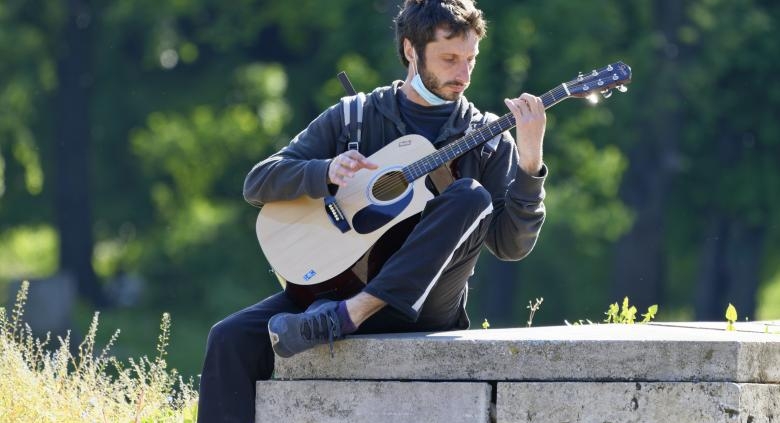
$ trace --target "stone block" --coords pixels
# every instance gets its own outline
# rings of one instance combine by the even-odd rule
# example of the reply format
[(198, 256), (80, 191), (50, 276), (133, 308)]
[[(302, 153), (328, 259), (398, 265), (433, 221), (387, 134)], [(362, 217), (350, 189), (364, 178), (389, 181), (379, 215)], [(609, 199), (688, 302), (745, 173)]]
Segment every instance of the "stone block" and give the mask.
[(288, 422), (293, 423), (314, 422), (318, 423), (369, 422), (375, 423), (438, 422), (456, 423), (489, 422), (491, 398), (491, 388), (488, 383), (472, 382), (411, 382), (389, 381), (339, 381), (307, 380), (285, 381), (272, 380), (257, 382), (256, 413), (256, 422)]
[(721, 381), (745, 383), (780, 383), (780, 338), (776, 323), (737, 323), (737, 331), (724, 331), (725, 323), (681, 324), (589, 325), (455, 331), (450, 332), (352, 336), (335, 343), (333, 358), (327, 346), (322, 346), (287, 359), (277, 358), (275, 370), (278, 379), (449, 380), (512, 381)]
[(696, 423), (725, 422), (755, 423), (777, 421), (780, 417), (780, 385), (764, 384), (742, 384), (726, 382), (555, 382), (498, 382), (496, 408), (497, 422), (592, 422), (607, 423), (677, 422)]

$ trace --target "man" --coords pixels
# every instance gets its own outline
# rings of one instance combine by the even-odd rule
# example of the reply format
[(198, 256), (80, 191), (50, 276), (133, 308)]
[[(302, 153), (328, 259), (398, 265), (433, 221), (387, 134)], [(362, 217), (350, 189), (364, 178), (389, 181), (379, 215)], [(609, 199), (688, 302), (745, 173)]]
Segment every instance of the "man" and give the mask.
[[(526, 93), (505, 102), (517, 122), (516, 141), (509, 132), (463, 155), (457, 162), (454, 181), (428, 203), (401, 245), (362, 291), (349, 299), (319, 300), (305, 310), (297, 306), (285, 292), (280, 292), (215, 324), (210, 333), (201, 381), (199, 421), (253, 421), (255, 380), (271, 378), (275, 353), (283, 358), (352, 333), (455, 330), (469, 327), (465, 310), (468, 281), (483, 245), (501, 260), (520, 260), (528, 254), (534, 246), (545, 216), (543, 183), (547, 172), (541, 157), (546, 118), (541, 99)], [(357, 170), (377, 168), (367, 157), (400, 136), (415, 133), (425, 136), (437, 149), (463, 136), (466, 131), (497, 117), (488, 114), (488, 119), (464, 98), (486, 28), (482, 13), (471, 0), (407, 0), (395, 20), (398, 54), (407, 71), (406, 79), (375, 90), (366, 97), (361, 151), (349, 150), (339, 139), (343, 129), (343, 111), (340, 103), (326, 110), (279, 152), (256, 165), (245, 179), (244, 198), (253, 205), (301, 197), (323, 198), (338, 187), (348, 185)]]

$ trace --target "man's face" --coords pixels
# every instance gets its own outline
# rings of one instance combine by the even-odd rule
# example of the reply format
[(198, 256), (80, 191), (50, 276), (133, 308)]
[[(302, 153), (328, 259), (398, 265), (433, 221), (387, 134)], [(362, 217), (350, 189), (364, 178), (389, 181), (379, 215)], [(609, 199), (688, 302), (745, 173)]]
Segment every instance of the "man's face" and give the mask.
[(435, 39), (426, 45), (424, 58), (420, 61), (418, 71), (423, 82), (428, 89), (443, 99), (454, 101), (459, 99), (470, 83), (470, 77), (474, 68), (479, 45), (479, 40), (474, 31), (470, 30), (463, 36), (458, 36), (448, 39), (449, 31), (444, 29), (437, 29)]

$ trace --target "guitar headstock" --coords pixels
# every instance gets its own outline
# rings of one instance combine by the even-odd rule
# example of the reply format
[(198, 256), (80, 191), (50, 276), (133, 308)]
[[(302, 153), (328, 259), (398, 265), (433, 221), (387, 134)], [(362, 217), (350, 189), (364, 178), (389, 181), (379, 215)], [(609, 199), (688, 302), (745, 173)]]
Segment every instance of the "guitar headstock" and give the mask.
[(625, 85), (631, 82), (631, 68), (627, 65), (620, 61), (608, 65), (599, 69), (595, 69), (589, 73), (585, 74), (581, 73), (574, 79), (565, 84), (569, 95), (575, 97), (588, 97), (597, 93), (601, 93), (606, 98), (610, 97), (613, 87), (621, 92), (627, 91)]

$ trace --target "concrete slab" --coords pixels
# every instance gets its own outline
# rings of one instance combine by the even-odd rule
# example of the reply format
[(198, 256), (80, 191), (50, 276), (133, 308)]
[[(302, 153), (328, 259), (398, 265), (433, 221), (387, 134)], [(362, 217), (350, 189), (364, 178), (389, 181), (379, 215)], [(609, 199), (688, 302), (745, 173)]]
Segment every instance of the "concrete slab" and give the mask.
[(780, 383), (780, 334), (756, 329), (756, 323), (738, 323), (736, 331), (727, 331), (702, 324), (624, 325), (608, 324), (457, 331), (452, 332), (354, 336), (334, 344), (335, 358), (331, 357), (327, 346), (322, 346), (287, 359), (277, 358), (275, 378), (281, 379), (447, 380), (514, 381), (714, 381), (750, 383)]
[(653, 382), (649, 383), (601, 382), (509, 382), (497, 384), (497, 422), (681, 422), (692, 423), (733, 422), (752, 423), (776, 421), (780, 416), (780, 385), (739, 384), (724, 382)]
[(362, 422), (385, 423), (410, 422), (440, 422), (457, 423), (488, 422), (490, 418), (491, 388), (489, 384), (476, 382), (403, 382), (381, 381), (272, 381), (257, 382), (256, 422), (312, 422), (323, 423)]

